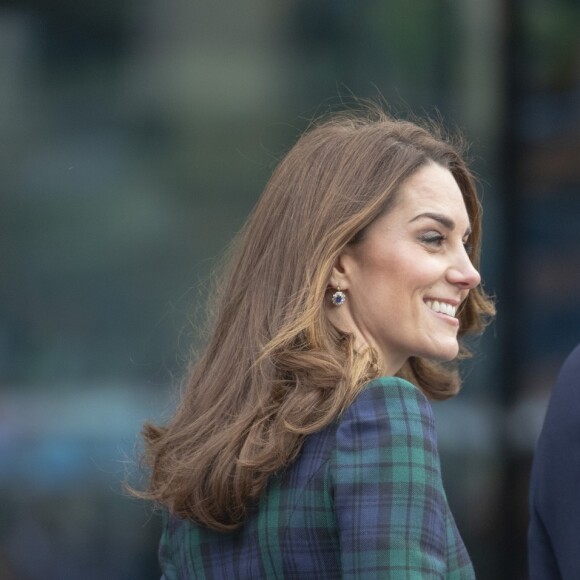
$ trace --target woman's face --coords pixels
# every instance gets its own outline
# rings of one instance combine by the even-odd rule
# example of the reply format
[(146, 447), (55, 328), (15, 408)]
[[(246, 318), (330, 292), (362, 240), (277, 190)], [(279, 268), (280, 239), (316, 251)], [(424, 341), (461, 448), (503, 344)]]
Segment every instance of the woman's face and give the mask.
[(480, 275), (472, 265), (466, 249), (469, 243), (470, 223), (461, 192), (451, 173), (434, 162), (421, 168), (403, 184), (394, 207), (370, 225), (361, 242), (347, 246), (336, 262), (330, 281), (333, 287), (339, 286), (347, 295), (346, 303), (339, 307), (329, 306), (327, 311), (330, 320), (340, 329), (354, 334), (358, 348), (373, 346), (382, 357), (387, 375), (396, 373), (411, 355), (444, 361), (454, 359), (458, 353), (457, 335), (460, 323), (455, 314), (471, 289), (480, 283)]

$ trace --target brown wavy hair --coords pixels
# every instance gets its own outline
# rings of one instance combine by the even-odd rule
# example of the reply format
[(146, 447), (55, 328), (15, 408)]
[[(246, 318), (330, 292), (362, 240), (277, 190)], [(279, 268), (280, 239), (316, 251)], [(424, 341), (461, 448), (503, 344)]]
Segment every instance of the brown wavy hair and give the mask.
[[(368, 381), (381, 375), (379, 356), (372, 348), (356, 353), (353, 337), (337, 330), (328, 321), (323, 310), (332, 266), (344, 246), (359, 239), (365, 228), (392, 206), (403, 181), (431, 161), (450, 170), (463, 194), (472, 229), (472, 262), (478, 267), (481, 235), (481, 210), (472, 176), (463, 159), (461, 149), (436, 128), (423, 128), (411, 122), (392, 119), (377, 107), (357, 113), (341, 113), (313, 124), (276, 167), (260, 199), (238, 237), (218, 292), (213, 325), (205, 351), (191, 367), (179, 407), (166, 426), (144, 425), (145, 459), (151, 470), (148, 490), (139, 494), (168, 508), (172, 513), (221, 532), (235, 529), (243, 523), (249, 507), (264, 491), (270, 476), (284, 469), (297, 457), (306, 436), (330, 424), (345, 410)], [(460, 383), (456, 366), (412, 357), (398, 373), (434, 399), (445, 399), (457, 393)], [(494, 312), (493, 304), (480, 287), (471, 291), (459, 314), (461, 334), (481, 332)], [(461, 344), (460, 358), (469, 354)]]

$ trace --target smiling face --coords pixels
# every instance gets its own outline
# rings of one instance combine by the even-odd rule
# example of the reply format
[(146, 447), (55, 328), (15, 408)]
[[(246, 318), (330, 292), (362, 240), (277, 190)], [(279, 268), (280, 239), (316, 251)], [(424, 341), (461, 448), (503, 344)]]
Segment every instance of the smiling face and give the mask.
[(470, 224), (462, 194), (452, 174), (446, 169), (432, 162), (420, 169), (402, 185), (394, 206), (371, 224), (360, 241), (348, 245), (337, 259), (329, 283), (346, 293), (346, 303), (339, 307), (327, 305), (328, 319), (339, 329), (354, 334), (357, 348), (374, 347), (381, 356), (385, 374), (395, 374), (411, 355), (444, 361), (454, 359), (458, 353), (457, 335), (460, 323), (455, 315), (470, 290), (479, 284), (480, 278), (468, 255)]

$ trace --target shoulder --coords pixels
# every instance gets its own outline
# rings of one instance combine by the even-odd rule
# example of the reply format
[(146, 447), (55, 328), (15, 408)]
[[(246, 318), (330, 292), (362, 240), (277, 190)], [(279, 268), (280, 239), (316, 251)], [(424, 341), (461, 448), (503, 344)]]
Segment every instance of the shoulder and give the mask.
[[(569, 467), (573, 453), (571, 448), (578, 439), (580, 432), (580, 346), (579, 344), (566, 360), (561, 369), (551, 395), (543, 426), (536, 449), (534, 460), (535, 464), (547, 462), (551, 465), (559, 464)], [(576, 465), (580, 473), (580, 461)]]
[(567, 358), (561, 369), (552, 393), (548, 415), (555, 412), (574, 416), (576, 420), (579, 415), (580, 401), (580, 345), (578, 345)]
[(385, 376), (373, 380), (368, 383), (355, 400), (351, 407), (366, 406), (369, 401), (383, 401), (392, 405), (399, 406), (415, 410), (418, 412), (431, 414), (431, 408), (428, 399), (420, 389), (411, 383), (399, 377), (393, 376)]
[(410, 464), (421, 465), (436, 478), (440, 472), (434, 419), (430, 403), (422, 392), (409, 382), (397, 377), (382, 377), (369, 383), (344, 414), (336, 430), (335, 441), (337, 462), (339, 466), (352, 463), (387, 466), (391, 469), (407, 468)]
[(406, 574), (413, 577), (451, 577), (455, 571), (458, 577), (473, 578), (472, 567), (449, 510), (442, 483), (432, 410), (426, 396), (411, 383), (397, 377), (385, 377), (370, 382), (343, 415), (336, 431), (335, 448), (329, 468), (334, 512), (339, 533), (343, 574), (348, 577), (362, 577), (364, 570), (374, 577)]
[(578, 344), (574, 350), (570, 354), (567, 358), (562, 367), (561, 374), (566, 377), (572, 374), (576, 373), (575, 375), (576, 379), (578, 376), (577, 374), (580, 370), (580, 344)]
[[(536, 452), (541, 454), (544, 445), (556, 446), (559, 453), (568, 453), (569, 445), (577, 439), (580, 431), (580, 346), (579, 344), (574, 351), (567, 358), (561, 369), (551, 395), (541, 434)], [(565, 448), (560, 448), (561, 444)]]
[(354, 427), (363, 428), (378, 428), (393, 433), (413, 433), (434, 437), (434, 418), (430, 403), (420, 389), (404, 379), (392, 376), (379, 378), (368, 383), (344, 414), (339, 427), (339, 431), (344, 431)]

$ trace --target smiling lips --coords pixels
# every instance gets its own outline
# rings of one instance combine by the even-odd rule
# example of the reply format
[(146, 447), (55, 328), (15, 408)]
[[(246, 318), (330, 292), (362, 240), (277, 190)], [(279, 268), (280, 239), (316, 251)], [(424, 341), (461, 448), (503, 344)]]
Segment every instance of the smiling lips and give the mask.
[(457, 307), (451, 304), (442, 301), (432, 300), (426, 300), (425, 302), (430, 309), (437, 313), (441, 313), (449, 316), (455, 318)]

